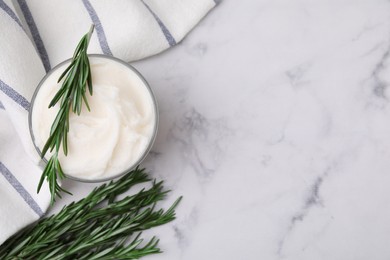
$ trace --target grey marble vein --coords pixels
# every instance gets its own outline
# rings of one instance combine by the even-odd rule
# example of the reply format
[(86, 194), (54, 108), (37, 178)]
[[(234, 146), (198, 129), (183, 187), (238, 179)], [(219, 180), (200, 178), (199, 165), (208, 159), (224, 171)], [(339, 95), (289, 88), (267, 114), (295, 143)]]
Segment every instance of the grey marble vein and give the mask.
[(320, 207), (324, 206), (320, 196), (320, 190), (321, 186), (326, 178), (329, 174), (331, 169), (327, 168), (321, 175), (316, 178), (312, 184), (309, 189), (308, 195), (305, 200), (303, 205), (299, 211), (295, 214), (292, 217), (286, 233), (284, 234), (283, 238), (279, 241), (277, 253), (279, 257), (283, 257), (283, 251), (285, 243), (290, 233), (295, 227), (299, 223), (303, 222), (310, 211), (314, 207)]
[(388, 83), (383, 80), (380, 75), (384, 70), (386, 68), (386, 64), (385, 64), (389, 57), (390, 53), (390, 43), (389, 45), (383, 53), (379, 60), (375, 66), (372, 72), (372, 78), (374, 79), (373, 94), (377, 97), (385, 99), (387, 99), (386, 94), (385, 92), (388, 86)]

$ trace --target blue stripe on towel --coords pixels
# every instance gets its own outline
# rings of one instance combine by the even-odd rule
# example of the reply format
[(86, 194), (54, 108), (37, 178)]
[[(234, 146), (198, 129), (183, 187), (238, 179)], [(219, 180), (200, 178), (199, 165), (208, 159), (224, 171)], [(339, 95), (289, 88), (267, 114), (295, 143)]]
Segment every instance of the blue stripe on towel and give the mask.
[(104, 30), (99, 18), (95, 10), (91, 4), (88, 0), (83, 0), (83, 3), (88, 12), (93, 23), (94, 23), (98, 39), (102, 50), (104, 54), (113, 56), (112, 55), (112, 53), (108, 44)]
[(5, 109), (2, 103), (0, 101), (0, 109), (4, 109), (3, 110)]
[(27, 99), (21, 95), (12, 88), (5, 83), (1, 80), (0, 81), (0, 90), (17, 103), (28, 111), (30, 107), (30, 104), (28, 100), (27, 102)]
[(17, 16), (9, 6), (2, 0), (0, 0), (0, 9), (4, 10), (23, 30), (23, 27), (18, 17)]
[(25, 0), (17, 0), (22, 12), (29, 27), (39, 55), (46, 71), (47, 72), (49, 71), (51, 67), (48, 55), (45, 47), (34, 20), (30, 10)]
[(44, 213), (37, 203), (32, 197), (29, 193), (21, 184), (2, 162), (0, 162), (0, 171), (1, 173), (10, 184), (19, 194), (23, 199), (38, 216), (42, 216), (45, 214)]
[(152, 14), (159, 25), (166, 39), (171, 47), (177, 44), (174, 38), (171, 34), (167, 28), (161, 20), (153, 11), (153, 10), (142, 0), (141, 1), (149, 11)]

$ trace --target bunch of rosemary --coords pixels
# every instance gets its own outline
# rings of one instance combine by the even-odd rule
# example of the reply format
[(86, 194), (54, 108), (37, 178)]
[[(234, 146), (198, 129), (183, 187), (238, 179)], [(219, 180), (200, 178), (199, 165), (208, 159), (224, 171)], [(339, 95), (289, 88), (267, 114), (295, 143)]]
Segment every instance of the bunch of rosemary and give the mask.
[[(144, 244), (140, 236), (142, 231), (157, 226), (165, 224), (175, 219), (175, 209), (182, 197), (177, 199), (169, 209), (165, 211), (161, 209), (155, 210), (156, 203), (164, 199), (168, 191), (164, 191), (162, 182), (151, 181), (143, 169), (137, 168), (117, 181), (102, 185), (94, 190), (85, 198), (64, 207), (59, 213), (41, 220), (33, 226), (26, 228), (6, 241), (0, 248), (0, 259), (8, 260), (13, 259), (39, 259), (43, 260), (78, 259), (98, 260), (111, 259), (137, 259), (144, 256), (161, 252), (158, 246), (159, 240), (154, 237)], [(130, 196), (117, 200), (118, 195), (122, 194), (135, 185), (148, 182), (152, 183), (151, 188), (142, 190)]]
[(87, 51), (90, 39), (94, 29), (94, 25), (92, 25), (89, 32), (83, 36), (75, 50), (71, 63), (62, 74), (58, 80), (58, 82), (64, 79), (61, 87), (49, 104), (49, 109), (60, 102), (60, 107), (51, 127), (50, 135), (42, 150), (41, 157), (42, 159), (48, 151), (53, 152), (42, 174), (37, 190), (39, 192), (45, 179), (49, 184), (51, 196), (51, 204), (53, 204), (57, 196), (61, 197), (60, 193), (63, 192), (69, 193), (58, 184), (58, 178), (63, 179), (65, 175), (62, 169), (58, 156), (61, 145), (66, 156), (68, 152), (67, 139), (67, 135), (69, 131), (69, 113), (72, 111), (80, 115), (83, 102), (85, 103), (86, 107), (90, 110), (86, 96), (87, 87), (91, 96), (93, 92), (91, 72)]

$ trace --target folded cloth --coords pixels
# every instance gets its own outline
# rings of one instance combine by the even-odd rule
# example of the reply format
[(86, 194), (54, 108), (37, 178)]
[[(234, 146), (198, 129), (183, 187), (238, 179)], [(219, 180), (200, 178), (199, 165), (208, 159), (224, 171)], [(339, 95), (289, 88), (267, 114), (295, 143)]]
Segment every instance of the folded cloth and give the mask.
[(17, 231), (44, 215), (50, 202), (49, 188), (45, 187), (36, 195), (36, 187), (42, 170), (37, 166), (39, 159), (31, 140), (28, 123), (28, 112), (32, 95), (41, 78), (55, 65), (72, 56), (75, 47), (80, 39), (88, 30), (91, 24), (95, 24), (95, 32), (91, 39), (88, 52), (112, 55), (127, 61), (132, 61), (156, 54), (177, 44), (217, 3), (212, 0), (84, 0), (79, 1), (59, 0), (0, 0), (0, 26), (1, 30), (0, 45), (0, 221), (0, 244)]

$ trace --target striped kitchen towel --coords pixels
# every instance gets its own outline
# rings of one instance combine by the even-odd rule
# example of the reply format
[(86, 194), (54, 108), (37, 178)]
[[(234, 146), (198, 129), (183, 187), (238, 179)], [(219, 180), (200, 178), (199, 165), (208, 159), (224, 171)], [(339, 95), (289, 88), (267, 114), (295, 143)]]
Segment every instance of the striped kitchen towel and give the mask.
[(156, 54), (177, 44), (217, 3), (211, 0), (48, 0), (0, 0), (0, 166), (0, 244), (15, 232), (44, 215), (49, 205), (50, 195), (46, 186), (40, 194), (36, 194), (36, 187), (42, 170), (38, 167), (39, 157), (33, 147), (29, 132), (28, 119), (28, 112), (32, 95), (41, 78), (55, 65), (72, 56), (73, 51), (81, 37), (89, 28), (91, 23), (95, 24), (95, 32), (92, 36), (88, 51), (90, 53), (102, 53), (115, 56), (127, 61), (137, 60)]

